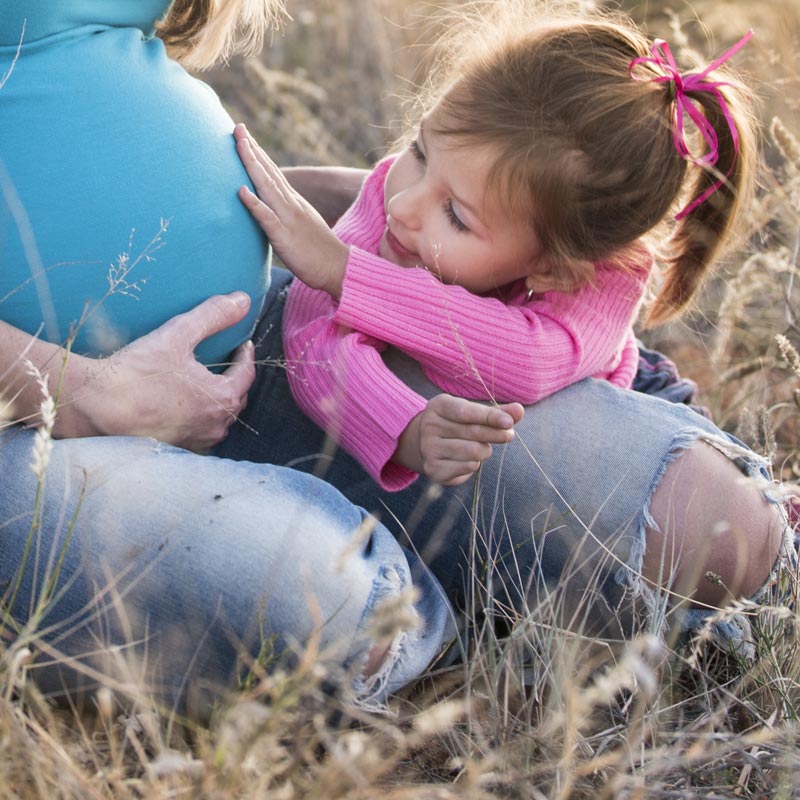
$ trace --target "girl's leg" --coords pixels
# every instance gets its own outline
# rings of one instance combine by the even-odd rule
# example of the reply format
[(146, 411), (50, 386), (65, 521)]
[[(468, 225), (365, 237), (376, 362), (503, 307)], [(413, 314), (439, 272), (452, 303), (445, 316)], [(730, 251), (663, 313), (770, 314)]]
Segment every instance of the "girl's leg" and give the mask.
[[(55, 441), (43, 482), (31, 473), (33, 432), (13, 427), (0, 435), (0, 474), (4, 475), (0, 510), (0, 580), (2, 584), (4, 634), (37, 653), (31, 672), (47, 692), (72, 694), (106, 681), (123, 696), (143, 691), (164, 702), (202, 712), (223, 691), (232, 689), (248, 669), (267, 666), (313, 645), (325, 664), (350, 671), (360, 702), (374, 702), (420, 673), (447, 642), (451, 623), (449, 607), (434, 579), (400, 548), (391, 534), (319, 479), (288, 469), (200, 456), (146, 439), (115, 437)], [(401, 619), (387, 649), (383, 638), (373, 652), (371, 680), (360, 680), (375, 636), (370, 627), (375, 607), (394, 598)], [(414, 584), (417, 600), (403, 592)]]

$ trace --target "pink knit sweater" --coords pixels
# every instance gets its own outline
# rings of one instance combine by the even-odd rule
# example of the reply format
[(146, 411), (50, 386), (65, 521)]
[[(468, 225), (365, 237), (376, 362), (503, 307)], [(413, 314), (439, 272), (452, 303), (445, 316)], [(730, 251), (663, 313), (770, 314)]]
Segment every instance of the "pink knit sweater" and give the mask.
[(507, 286), (489, 296), (477, 296), (460, 287), (443, 284), (426, 269), (402, 268), (375, 255), (386, 224), (383, 187), (391, 159), (383, 160), (368, 177), (357, 200), (337, 224), (334, 231), (351, 248), (340, 301), (294, 280), (285, 308), (283, 336), (290, 385), (299, 407), (357, 459), (383, 488), (396, 491), (408, 485), (417, 475), (392, 461), (400, 436), (412, 419), (426, 407), (426, 401), (386, 369), (379, 353), (390, 344), (416, 359), (429, 379), (444, 391), (465, 398), (531, 404), (585, 377), (603, 378), (621, 387), (630, 387), (637, 368), (638, 352), (632, 331), (653, 259), (642, 250), (646, 263), (630, 271), (598, 264), (596, 284), (571, 294), (550, 292), (528, 298), (523, 280)]

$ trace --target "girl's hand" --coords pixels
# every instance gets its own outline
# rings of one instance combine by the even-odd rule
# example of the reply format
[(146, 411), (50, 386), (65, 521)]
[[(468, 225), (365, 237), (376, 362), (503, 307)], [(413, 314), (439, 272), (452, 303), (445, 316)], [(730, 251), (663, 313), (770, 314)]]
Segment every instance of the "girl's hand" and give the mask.
[(238, 154), (256, 190), (257, 196), (246, 186), (241, 186), (238, 193), (241, 200), (268, 236), (275, 251), (289, 270), (310, 287), (323, 290), (336, 299), (340, 297), (349, 252), (349, 248), (339, 240), (313, 206), (294, 190), (278, 167), (252, 138), (243, 125), (238, 124), (234, 130)]
[(401, 436), (394, 460), (411, 470), (424, 474), (432, 481), (447, 486), (454, 486), (464, 483), (492, 453), (492, 444), (504, 444), (514, 440), (514, 427), (524, 416), (524, 408), (518, 403), (490, 406), (443, 393), (432, 398), (424, 411), (413, 419)]
[(321, 215), (328, 226), (332, 227), (354, 202), (369, 172), (367, 169), (338, 166), (287, 166), (281, 168), (281, 172), (295, 190), (309, 202)]
[(253, 345), (248, 341), (237, 349), (228, 368), (221, 374), (212, 373), (194, 357), (194, 348), (204, 339), (239, 322), (249, 310), (250, 299), (240, 291), (229, 295), (212, 297), (190, 311), (174, 318), (105, 359), (84, 359), (70, 354), (64, 389), (65, 405), (58, 410), (55, 436), (124, 435), (153, 436), (161, 441), (197, 451), (205, 450), (222, 440), (246, 404), (248, 390), (255, 376)]

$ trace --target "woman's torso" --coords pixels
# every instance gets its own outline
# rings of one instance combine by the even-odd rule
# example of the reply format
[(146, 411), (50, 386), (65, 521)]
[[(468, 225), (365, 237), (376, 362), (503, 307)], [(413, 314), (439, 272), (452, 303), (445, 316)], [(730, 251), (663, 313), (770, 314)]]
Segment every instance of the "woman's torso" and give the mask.
[[(0, 90), (0, 319), (52, 341), (65, 342), (74, 328), (74, 350), (91, 354), (105, 354), (215, 293), (245, 290), (254, 300), (247, 319), (197, 349), (205, 363), (219, 363), (250, 333), (268, 282), (268, 244), (235, 195), (239, 184), (247, 180), (236, 154), (231, 134), (233, 123), (212, 91), (167, 58), (161, 42), (148, 36), (163, 3), (149, 0), (71, 0), (54, 11), (39, 9), (44, 4), (11, 0), (0, 7), (0, 78), (11, 70)], [(22, 47), (17, 48), (27, 12)]]

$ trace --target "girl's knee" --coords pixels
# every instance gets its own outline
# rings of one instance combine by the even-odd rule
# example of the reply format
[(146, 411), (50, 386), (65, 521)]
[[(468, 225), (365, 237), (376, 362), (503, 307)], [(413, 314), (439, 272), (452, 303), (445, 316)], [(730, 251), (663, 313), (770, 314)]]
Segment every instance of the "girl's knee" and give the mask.
[(784, 522), (780, 509), (764, 497), (763, 487), (742, 473), (733, 461), (708, 444), (699, 442), (670, 463), (651, 499), (650, 511), (657, 528), (647, 530), (643, 574), (645, 579), (659, 585), (670, 585), (673, 590), (699, 604), (723, 605), (738, 597), (750, 597), (765, 583), (778, 557), (783, 535)]

